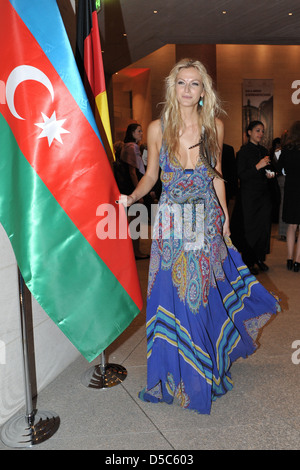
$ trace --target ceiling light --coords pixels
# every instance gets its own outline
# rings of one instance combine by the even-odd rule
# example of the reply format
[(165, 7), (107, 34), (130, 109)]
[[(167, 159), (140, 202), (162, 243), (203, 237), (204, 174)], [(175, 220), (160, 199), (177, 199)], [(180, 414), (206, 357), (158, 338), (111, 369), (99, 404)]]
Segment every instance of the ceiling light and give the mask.
[(289, 12), (288, 15), (291, 16), (294, 14), (291, 12)]

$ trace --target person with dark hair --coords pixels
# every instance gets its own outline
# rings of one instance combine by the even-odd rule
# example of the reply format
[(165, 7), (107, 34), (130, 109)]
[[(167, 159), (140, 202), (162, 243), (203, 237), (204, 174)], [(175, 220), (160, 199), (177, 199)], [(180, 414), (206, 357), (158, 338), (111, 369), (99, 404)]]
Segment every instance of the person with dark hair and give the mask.
[[(140, 146), (143, 134), (141, 125), (137, 123), (132, 123), (128, 125), (124, 139), (124, 144), (121, 149), (120, 160), (124, 170), (124, 181), (125, 183), (122, 189), (122, 193), (128, 195), (132, 193), (138, 184), (139, 181), (145, 173), (145, 167), (142, 158)], [(140, 238), (133, 238), (132, 241), (136, 260), (149, 259), (149, 254), (143, 254), (140, 249)], [(146, 195), (137, 202), (144, 203), (148, 195)], [(147, 204), (145, 204), (148, 210)]]
[(267, 149), (260, 144), (264, 136), (264, 125), (260, 120), (250, 122), (247, 129), (248, 143), (242, 146), (238, 152), (236, 161), (238, 177), (240, 182), (240, 207), (242, 215), (240, 221), (244, 238), (241, 249), (243, 259), (253, 274), (258, 274), (255, 265), (262, 271), (266, 271), (269, 269), (265, 262), (266, 255), (270, 252), (270, 241), (272, 217), (272, 202), (270, 188), (268, 179), (273, 178), (275, 173), (270, 165), (270, 159)]
[[(300, 187), (299, 183), (300, 169), (300, 121), (296, 121), (291, 127), (288, 132), (286, 140), (281, 152), (278, 163), (279, 168), (284, 170), (285, 176), (284, 194), (282, 220), (288, 224), (287, 233), (287, 266), (288, 270), (293, 270), (298, 273), (300, 266), (300, 238), (299, 234), (295, 250), (296, 231), (300, 223)], [(294, 250), (295, 252), (295, 259), (294, 256)]]
[(142, 138), (143, 134), (141, 125), (137, 123), (132, 123), (128, 125), (124, 139), (124, 144), (121, 150), (120, 160), (126, 164), (127, 172), (127, 189), (125, 194), (130, 194), (134, 189), (145, 172), (145, 169), (140, 149), (140, 145)]
[(277, 310), (277, 300), (251, 274), (230, 239), (229, 215), (226, 202), (225, 184), (222, 175), (222, 151), (224, 127), (220, 118), (221, 108), (220, 102), (204, 65), (197, 60), (183, 59), (174, 66), (166, 80), (166, 95), (161, 117), (149, 124), (147, 144), (148, 154), (147, 171), (131, 195), (122, 195), (119, 201), (127, 207), (137, 201), (153, 187), (161, 169), (162, 190), (154, 223), (147, 295), (147, 386), (138, 394), (141, 400), (154, 403), (163, 401), (170, 404), (175, 402), (185, 409), (195, 410), (199, 413), (210, 413), (212, 402), (232, 388), (230, 369), (232, 362), (241, 357), (248, 357), (256, 348), (255, 340), (259, 329)]

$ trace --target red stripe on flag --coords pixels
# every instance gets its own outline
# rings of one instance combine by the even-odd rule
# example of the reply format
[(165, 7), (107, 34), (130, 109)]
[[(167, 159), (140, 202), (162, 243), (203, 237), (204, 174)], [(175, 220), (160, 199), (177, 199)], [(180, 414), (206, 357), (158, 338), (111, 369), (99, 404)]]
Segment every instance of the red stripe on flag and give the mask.
[[(14, 16), (14, 23), (1, 21), (4, 35), (7, 39), (0, 49), (0, 61), (2, 65), (2, 78), (6, 83), (8, 77), (15, 67), (26, 65), (34, 67), (44, 73), (53, 85), (54, 97), (53, 102), (49, 90), (37, 80), (26, 80), (15, 88), (14, 103), (17, 114), (24, 119), (19, 119), (12, 114), (7, 105), (1, 105), (1, 111), (11, 128), (23, 154), (67, 214), (112, 272), (139, 308), (143, 306), (136, 269), (125, 269), (135, 263), (130, 239), (107, 239), (101, 240), (97, 237), (96, 228), (100, 218), (95, 215), (99, 205), (109, 203), (113, 204), (122, 221), (126, 220), (125, 211), (113, 202), (120, 196), (103, 146), (58, 74), (30, 32), (16, 13), (8, 1), (3, 10), (3, 18)], [(64, 120), (61, 127), (69, 132), (60, 136), (62, 144), (55, 138), (49, 147), (47, 137), (41, 137), (42, 129), (35, 124), (44, 122), (45, 117), (50, 118), (55, 111), (57, 121)], [(11, 54), (11, 43), (18, 49), (18, 54)]]
[(105, 77), (104, 78), (103, 68), (102, 55), (98, 25), (97, 13), (95, 10), (92, 14), (92, 28), (89, 35), (85, 38), (84, 43), (84, 66), (85, 70), (88, 80), (93, 92), (94, 98), (100, 93), (106, 90)]
[(110, 161), (115, 160), (113, 146), (106, 90), (105, 76), (104, 72), (97, 13), (94, 0), (78, 0), (77, 17), (76, 52), (76, 60), (93, 112), (94, 112), (96, 121), (107, 156)]

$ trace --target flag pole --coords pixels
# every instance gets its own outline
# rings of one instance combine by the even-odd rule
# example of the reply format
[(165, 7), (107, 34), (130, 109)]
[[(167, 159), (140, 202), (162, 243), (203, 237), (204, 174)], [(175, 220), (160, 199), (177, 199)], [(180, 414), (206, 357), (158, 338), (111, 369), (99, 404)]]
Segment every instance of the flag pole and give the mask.
[(29, 310), (25, 300), (25, 282), (19, 270), (18, 269), (19, 285), (19, 294), (20, 312), (21, 332), (23, 360), (25, 391), (25, 415), (18, 415), (13, 417), (3, 425), (0, 436), (3, 443), (9, 447), (20, 448), (28, 448), (43, 442), (51, 437), (57, 430), (60, 424), (60, 419), (57, 414), (50, 411), (41, 411), (33, 409), (32, 391), (31, 387), (29, 358), (28, 335), (28, 328), (27, 323)]
[[(113, 157), (109, 159), (110, 163), (114, 160), (111, 130), (106, 90), (99, 29), (97, 11), (100, 11), (100, 1), (96, 7), (95, 0), (79, 0), (76, 11), (77, 19), (76, 52), (75, 56), (78, 68), (90, 103), (106, 154)], [(106, 363), (105, 350), (100, 354), (100, 364), (87, 370), (81, 377), (81, 381), (86, 387), (99, 389), (112, 387), (122, 382), (127, 377), (127, 371), (123, 366), (116, 364), (112, 364)], [(89, 49), (89, 54), (85, 54), (85, 43)]]
[(100, 356), (100, 364), (97, 365), (90, 368), (82, 375), (81, 380), (82, 384), (86, 386), (87, 388), (100, 389), (110, 388), (117, 385), (121, 383), (126, 379), (127, 375), (127, 370), (122, 366), (118, 364), (110, 363), (106, 363), (105, 352), (104, 350)]

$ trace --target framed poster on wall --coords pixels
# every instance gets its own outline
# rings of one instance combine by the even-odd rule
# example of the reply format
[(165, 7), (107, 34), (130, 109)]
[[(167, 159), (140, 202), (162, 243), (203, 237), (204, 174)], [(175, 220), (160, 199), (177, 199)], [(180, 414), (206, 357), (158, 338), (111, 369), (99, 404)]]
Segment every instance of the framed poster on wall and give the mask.
[(259, 120), (264, 124), (265, 130), (265, 135), (264, 140), (262, 143), (266, 148), (270, 148), (273, 140), (273, 79), (243, 79), (243, 86), (242, 113), (243, 144), (247, 142), (246, 128), (252, 120)]

